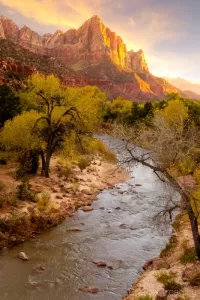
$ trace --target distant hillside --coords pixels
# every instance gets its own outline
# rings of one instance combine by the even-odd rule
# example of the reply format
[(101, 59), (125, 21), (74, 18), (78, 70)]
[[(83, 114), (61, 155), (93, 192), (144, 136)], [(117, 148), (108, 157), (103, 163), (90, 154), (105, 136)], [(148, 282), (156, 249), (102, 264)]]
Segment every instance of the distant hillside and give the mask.
[(163, 77), (164, 78), (170, 83), (176, 87), (183, 91), (187, 94), (189, 98), (194, 98), (200, 100), (200, 84), (190, 82), (190, 81), (181, 78), (177, 78)]

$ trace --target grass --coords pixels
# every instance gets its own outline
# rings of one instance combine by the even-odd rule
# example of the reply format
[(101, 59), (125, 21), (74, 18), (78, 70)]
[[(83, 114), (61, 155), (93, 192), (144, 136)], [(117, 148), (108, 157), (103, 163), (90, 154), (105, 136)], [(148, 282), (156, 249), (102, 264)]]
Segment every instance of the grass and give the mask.
[(153, 296), (146, 294), (148, 295), (137, 296), (136, 299), (137, 300), (153, 300), (154, 299)]
[(158, 272), (155, 276), (158, 281), (165, 285), (166, 284), (170, 281), (174, 280), (175, 279), (175, 275), (171, 273), (169, 273), (162, 271), (164, 272), (160, 271), (162, 272)]
[(170, 242), (166, 244), (165, 248), (161, 251), (160, 256), (162, 258), (167, 256), (171, 254), (172, 250), (177, 244), (177, 240), (176, 236), (172, 235), (169, 241)]
[(49, 192), (47, 191), (43, 191), (40, 196), (39, 194), (37, 197), (37, 205), (39, 210), (41, 211), (46, 209), (46, 207), (47, 209), (49, 205), (51, 200), (51, 196)]
[(193, 247), (188, 247), (188, 244), (186, 240), (184, 241), (183, 242), (181, 246), (183, 250), (183, 254), (180, 257), (180, 262), (183, 264), (191, 263), (194, 262), (198, 260), (198, 258), (196, 254), (195, 248)]
[(166, 290), (170, 292), (170, 291), (177, 292), (182, 290), (182, 286), (178, 283), (175, 281), (175, 277), (176, 277), (174, 274), (165, 272), (159, 272), (159, 273), (155, 275), (158, 281), (162, 283), (164, 286), (165, 290)]

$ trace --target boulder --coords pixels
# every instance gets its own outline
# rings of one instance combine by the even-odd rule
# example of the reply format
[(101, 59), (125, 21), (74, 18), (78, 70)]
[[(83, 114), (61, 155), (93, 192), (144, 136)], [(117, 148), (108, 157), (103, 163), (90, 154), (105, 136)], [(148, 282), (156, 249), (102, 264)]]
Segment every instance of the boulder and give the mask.
[(82, 193), (86, 195), (92, 195), (93, 194), (90, 190), (84, 189), (82, 189), (81, 192)]
[(151, 260), (147, 260), (143, 266), (143, 270), (147, 270), (149, 268), (153, 265), (153, 259), (149, 259)]
[(103, 261), (93, 261), (93, 264), (97, 265), (99, 267), (105, 267), (108, 265)]
[(24, 261), (30, 260), (29, 259), (25, 252), (21, 252), (18, 254), (18, 258)]
[(80, 287), (79, 290), (80, 291), (88, 293), (92, 293), (95, 294), (99, 292), (99, 288), (94, 286), (89, 287), (87, 286), (83, 287)]
[(155, 300), (167, 300), (167, 291), (163, 289), (162, 290), (161, 288), (156, 296)]
[(200, 284), (200, 263), (197, 263), (193, 265), (193, 266), (185, 268), (185, 269), (182, 274), (182, 280), (188, 282), (192, 285), (195, 286), (199, 286)]
[(8, 239), (6, 235), (0, 231), (0, 239), (4, 239), (4, 240)]
[(81, 209), (85, 212), (93, 211), (93, 208), (90, 206), (85, 206)]
[(165, 259), (159, 258), (155, 258), (153, 261), (153, 269), (157, 270), (164, 269), (169, 269), (170, 267), (170, 266)]
[(73, 231), (78, 232), (82, 231), (82, 229), (78, 228), (73, 228), (69, 229), (69, 231)]

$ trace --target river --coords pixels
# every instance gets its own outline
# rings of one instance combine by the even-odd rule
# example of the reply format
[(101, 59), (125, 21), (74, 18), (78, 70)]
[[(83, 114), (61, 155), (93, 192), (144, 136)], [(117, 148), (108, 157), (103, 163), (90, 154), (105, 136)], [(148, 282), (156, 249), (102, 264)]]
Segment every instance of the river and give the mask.
[[(129, 166), (129, 171), (131, 179), (123, 183), (116, 185), (113, 189), (105, 190), (98, 195), (98, 200), (93, 203), (94, 211), (86, 213), (80, 210), (75, 213), (74, 217), (68, 219), (55, 228), (45, 233), (38, 235), (36, 239), (31, 240), (12, 249), (2, 252), (0, 256), (0, 300), (6, 300), (110, 300), (118, 300), (127, 294), (127, 290), (138, 277), (142, 270), (142, 266), (146, 260), (159, 255), (161, 249), (166, 243), (171, 233), (170, 227), (164, 229), (157, 228), (152, 220), (154, 215), (160, 208), (160, 202), (168, 192), (167, 188), (150, 169), (140, 164)], [(125, 152), (123, 142), (115, 138), (104, 136), (100, 138), (121, 158)], [(89, 294), (79, 291), (79, 287), (87, 286), (98, 286), (100, 290), (98, 294)], [(100, 260), (108, 262), (114, 269), (100, 268), (91, 262)], [(31, 260), (24, 262), (18, 259), (17, 254), (21, 251), (25, 251)], [(76, 227), (82, 228), (82, 232), (73, 232), (68, 229)], [(39, 264), (45, 266), (45, 271), (38, 269)], [(135, 187), (135, 183), (142, 185)]]

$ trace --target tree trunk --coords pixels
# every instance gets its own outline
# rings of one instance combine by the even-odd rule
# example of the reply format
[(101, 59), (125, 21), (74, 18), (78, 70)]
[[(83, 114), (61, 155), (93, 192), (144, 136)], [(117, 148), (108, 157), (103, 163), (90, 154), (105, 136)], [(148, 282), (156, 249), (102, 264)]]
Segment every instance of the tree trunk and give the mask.
[(198, 226), (198, 221), (197, 217), (196, 217), (194, 212), (190, 203), (190, 199), (186, 199), (186, 207), (187, 211), (190, 221), (192, 233), (195, 247), (196, 253), (198, 257), (199, 261), (200, 259), (200, 238)]
[(45, 158), (44, 153), (42, 150), (41, 152), (40, 155), (41, 153), (42, 167), (41, 172), (41, 176), (45, 176)]

